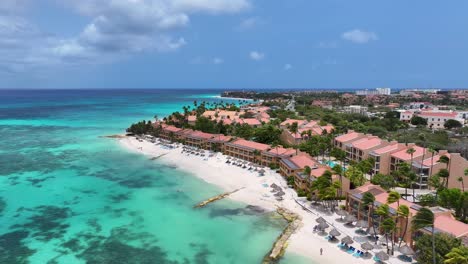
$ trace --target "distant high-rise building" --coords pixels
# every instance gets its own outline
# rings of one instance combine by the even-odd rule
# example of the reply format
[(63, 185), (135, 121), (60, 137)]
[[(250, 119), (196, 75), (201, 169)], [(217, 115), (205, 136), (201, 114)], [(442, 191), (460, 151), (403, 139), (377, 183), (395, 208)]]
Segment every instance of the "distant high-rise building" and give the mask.
[(377, 88), (373, 90), (367, 90), (369, 89), (363, 90), (358, 90), (356, 91), (356, 95), (365, 95), (363, 96), (372, 95), (390, 95), (391, 93), (391, 88)]

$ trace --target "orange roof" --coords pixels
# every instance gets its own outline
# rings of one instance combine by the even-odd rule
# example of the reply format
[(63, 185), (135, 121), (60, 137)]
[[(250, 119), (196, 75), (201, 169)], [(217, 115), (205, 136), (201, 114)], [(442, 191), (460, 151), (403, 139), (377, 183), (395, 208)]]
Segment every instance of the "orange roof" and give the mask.
[(214, 135), (215, 134), (206, 133), (199, 131), (194, 131), (194, 132), (186, 136), (194, 138), (196, 138), (209, 139), (213, 137)]
[(270, 147), (270, 146), (265, 144), (259, 143), (253, 141), (249, 141), (244, 139), (238, 139), (234, 141), (230, 143), (230, 144), (238, 146), (243, 147), (249, 148), (261, 151), (265, 151), (269, 149)]
[(322, 176), (324, 172), (328, 170), (330, 171), (332, 170), (328, 167), (324, 166), (325, 167), (321, 167), (314, 169), (311, 170), (311, 176), (313, 176), (317, 178)]
[[(406, 152), (410, 147), (407, 147), (407, 148), (391, 154), (391, 156), (401, 160), (406, 161), (411, 160), (411, 155)], [(415, 151), (413, 154), (413, 159), (417, 157), (422, 156), (425, 150), (424, 148), (418, 146), (414, 146), (412, 147)]]
[(353, 131), (354, 132), (349, 132), (346, 134), (336, 137), (335, 140), (339, 142), (347, 142), (354, 139), (358, 138), (361, 134)]
[(274, 147), (267, 152), (274, 155), (278, 155), (285, 156), (294, 155), (296, 152), (296, 150), (291, 148), (275, 147)]
[(391, 151), (396, 150), (399, 148), (399, 144), (397, 143), (393, 143), (395, 144), (391, 144), (387, 146), (374, 150), (373, 152), (378, 155), (386, 153)]
[(436, 117), (451, 117), (453, 118), (457, 116), (457, 113), (455, 112), (438, 112), (426, 111), (423, 111), (417, 115), (431, 117), (433, 116)]
[(289, 160), (302, 169), (303, 168), (306, 166), (312, 167), (318, 163), (313, 159), (313, 158), (306, 154), (301, 154), (303, 155), (292, 156), (294, 157), (289, 158)]
[(239, 119), (238, 122), (240, 124), (247, 124), (251, 126), (257, 125), (261, 125), (261, 122), (258, 120), (254, 118), (247, 118), (245, 119)]
[(163, 126), (163, 129), (170, 132), (178, 132), (182, 130), (181, 128), (177, 128), (177, 127), (170, 125), (166, 125), (168, 126)]
[(231, 136), (227, 136), (220, 134), (215, 134), (217, 135), (213, 135), (213, 137), (208, 141), (213, 142), (227, 142), (231, 140), (232, 138)]
[(284, 121), (281, 124), (281, 126), (292, 125), (294, 123), (298, 123), (298, 125), (303, 124), (303, 123), (308, 121), (304, 120), (292, 119), (288, 119)]
[(374, 137), (376, 138), (364, 138), (364, 140), (359, 140), (352, 143), (353, 147), (360, 150), (366, 150), (371, 148), (376, 147), (382, 144), (383, 140), (380, 139), (380, 138)]
[(454, 218), (451, 214), (443, 214), (437, 215), (436, 213), (434, 224), (435, 228), (447, 233), (454, 235), (456, 237), (461, 237), (467, 235), (468, 235), (468, 224), (466, 224), (462, 222), (455, 219)]

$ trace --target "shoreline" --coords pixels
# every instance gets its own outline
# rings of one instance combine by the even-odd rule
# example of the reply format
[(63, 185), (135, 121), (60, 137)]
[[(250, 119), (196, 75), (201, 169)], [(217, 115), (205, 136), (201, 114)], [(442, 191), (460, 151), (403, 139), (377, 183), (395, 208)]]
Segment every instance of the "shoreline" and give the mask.
[[(258, 206), (268, 211), (274, 211), (279, 207), (283, 207), (299, 215), (302, 219), (301, 225), (290, 237), (285, 251), (311, 259), (314, 264), (340, 264), (352, 261), (352, 263), (375, 263), (370, 259), (364, 259), (356, 258), (340, 250), (336, 244), (330, 243), (322, 237), (313, 232), (313, 228), (316, 224), (317, 214), (306, 211), (296, 200), (301, 200), (293, 189), (287, 187), (286, 180), (279, 174), (267, 168), (264, 176), (259, 177), (257, 173), (226, 163), (226, 156), (218, 152), (214, 156), (209, 158), (181, 153), (182, 149), (180, 145), (172, 150), (145, 140), (139, 142), (135, 137), (116, 138), (122, 147), (132, 152), (143, 154), (151, 158), (159, 156), (158, 160), (182, 170), (186, 171), (208, 183), (215, 185), (225, 192), (229, 192), (238, 189), (243, 188), (227, 198), (249, 205)], [(274, 183), (281, 187), (285, 193), (283, 201), (277, 201), (271, 192), (270, 185)], [(320, 255), (320, 248), (323, 248), (324, 255)]]

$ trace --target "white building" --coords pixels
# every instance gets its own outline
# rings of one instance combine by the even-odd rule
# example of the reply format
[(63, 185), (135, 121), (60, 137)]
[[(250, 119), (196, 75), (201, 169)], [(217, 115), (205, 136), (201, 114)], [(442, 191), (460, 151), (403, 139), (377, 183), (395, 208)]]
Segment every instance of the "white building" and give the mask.
[(372, 95), (390, 95), (391, 93), (391, 88), (375, 88), (375, 90), (367, 90), (369, 89), (363, 90), (358, 90), (356, 91), (356, 95), (365, 95), (363, 96)]
[(454, 111), (419, 111), (416, 109), (408, 110), (400, 113), (400, 120), (406, 122), (410, 122), (413, 116), (418, 116), (423, 118), (427, 120), (427, 127), (435, 129), (444, 129), (444, 125), (446, 121), (452, 119), (457, 121), (464, 125), (465, 121), (463, 117), (463, 113), (461, 113)]
[(367, 115), (368, 113), (368, 107), (364, 106), (356, 105), (353, 105), (349, 106), (345, 106), (344, 108), (344, 112), (347, 113), (354, 113), (358, 114)]

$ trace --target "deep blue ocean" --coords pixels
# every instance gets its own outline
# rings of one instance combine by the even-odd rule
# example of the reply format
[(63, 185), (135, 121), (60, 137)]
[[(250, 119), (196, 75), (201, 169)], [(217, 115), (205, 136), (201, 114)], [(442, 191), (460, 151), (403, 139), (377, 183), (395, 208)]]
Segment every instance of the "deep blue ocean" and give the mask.
[[(195, 210), (191, 207), (196, 203), (220, 192), (217, 188), (200, 180), (181, 168), (174, 168), (126, 150), (114, 140), (102, 136), (121, 133), (133, 122), (152, 119), (156, 115), (162, 117), (195, 101), (229, 100), (216, 98), (220, 91), (210, 90), (0, 90), (0, 264), (29, 263), (65, 264), (82, 263), (127, 263), (132, 264), (149, 263), (242, 264), (259, 263), (286, 223), (270, 214), (254, 214), (246, 210), (246, 205), (227, 200), (220, 201), (201, 210)], [(296, 256), (287, 254), (280, 263), (310, 263)]]

